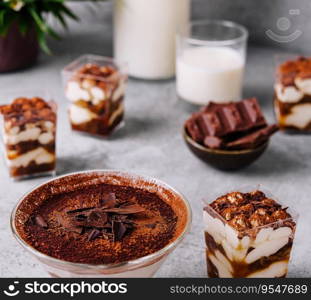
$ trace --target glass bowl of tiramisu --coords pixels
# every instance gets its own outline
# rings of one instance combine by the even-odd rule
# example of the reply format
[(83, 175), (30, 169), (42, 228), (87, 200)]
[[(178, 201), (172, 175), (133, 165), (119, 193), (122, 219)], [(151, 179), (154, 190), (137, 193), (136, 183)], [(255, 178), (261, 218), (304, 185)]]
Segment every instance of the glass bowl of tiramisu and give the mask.
[(206, 246), (206, 253), (207, 269), (209, 277), (242, 278), (255, 278), (259, 277), (263, 278), (286, 277), (295, 233), (298, 215), (275, 199), (269, 192), (258, 190), (258, 188), (243, 188), (243, 189), (225, 194), (216, 198), (213, 202), (209, 203), (205, 206), (203, 215)]
[(143, 176), (115, 171), (87, 171), (67, 175), (57, 178), (39, 186), (23, 197), (12, 212), (11, 225), (14, 235), (22, 246), (39, 260), (51, 276), (56, 277), (152, 277), (166, 258), (181, 241), (188, 230), (191, 222), (191, 211), (187, 200), (175, 190), (159, 180)]
[(263, 114), (256, 98), (250, 98), (237, 102), (229, 102), (219, 103), (211, 102), (206, 106), (202, 107), (198, 112), (193, 113), (185, 123), (183, 129), (183, 136), (186, 143), (191, 152), (203, 161), (216, 168), (224, 170), (236, 170), (248, 166), (259, 158), (268, 147), (270, 137), (278, 130), (278, 126), (274, 124), (268, 124)]
[(118, 62), (111, 58), (93, 55), (84, 55), (65, 67), (62, 72), (66, 98), (70, 101), (69, 112), (69, 118), (71, 126), (73, 130), (101, 137), (107, 137), (123, 124), (124, 114), (124, 100), (127, 77), (126, 65)]
[(56, 160), (56, 103), (45, 97), (40, 96), (47, 93), (36, 93), (27, 91), (20, 96), (7, 97), (8, 103), (0, 106), (0, 113), (3, 117), (1, 121), (3, 145), (5, 160), (9, 169), (9, 174), (14, 179), (30, 178), (30, 177), (55, 174)]

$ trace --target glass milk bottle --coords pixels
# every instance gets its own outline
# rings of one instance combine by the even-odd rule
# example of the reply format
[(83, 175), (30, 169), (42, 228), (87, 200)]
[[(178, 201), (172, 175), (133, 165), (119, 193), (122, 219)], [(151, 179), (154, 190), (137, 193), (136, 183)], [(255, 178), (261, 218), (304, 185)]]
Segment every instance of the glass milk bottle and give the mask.
[(175, 61), (176, 53), (175, 46), (176, 34), (179, 28), (184, 26), (189, 22), (190, 16), (190, 0), (115, 0), (114, 15), (114, 56), (118, 60), (127, 62), (129, 70), (129, 75), (137, 78), (154, 80), (172, 78), (175, 74)]

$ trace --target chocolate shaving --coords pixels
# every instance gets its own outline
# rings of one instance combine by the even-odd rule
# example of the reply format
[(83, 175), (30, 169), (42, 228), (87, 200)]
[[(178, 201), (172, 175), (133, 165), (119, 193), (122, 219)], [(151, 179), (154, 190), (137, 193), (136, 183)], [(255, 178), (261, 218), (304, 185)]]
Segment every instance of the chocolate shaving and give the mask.
[(59, 212), (58, 212), (56, 217), (59, 224), (60, 225), (67, 231), (79, 234), (82, 234), (84, 230), (81, 224), (80, 225), (80, 221), (76, 221), (75, 218), (69, 218), (61, 213)]
[(35, 220), (36, 224), (43, 228), (46, 228), (44, 229), (48, 228), (48, 225), (41, 215), (37, 215), (35, 218)]
[(88, 211), (93, 209), (96, 207), (87, 207), (85, 208), (81, 208), (67, 211), (67, 214), (74, 214), (76, 213)]
[(77, 215), (75, 217), (76, 221), (82, 222), (86, 220), (87, 218), (87, 216), (82, 214)]
[(92, 211), (91, 211), (87, 218), (85, 226), (89, 227), (104, 228), (107, 223), (108, 219), (108, 214), (100, 210), (94, 210)]
[[(132, 219), (133, 214), (144, 212), (144, 210), (141, 206), (132, 202), (118, 203), (115, 193), (111, 193), (100, 196), (99, 207), (93, 207), (81, 208), (57, 213), (57, 220), (62, 227), (68, 231), (80, 234), (88, 231), (88, 241), (92, 241), (99, 237), (106, 239), (111, 239), (115, 242), (121, 240), (135, 225)], [(137, 199), (133, 198), (134, 202)]]
[(115, 207), (116, 203), (116, 197), (115, 193), (111, 193), (107, 194), (103, 194), (99, 201), (99, 206), (105, 208), (111, 208)]
[(105, 212), (111, 212), (119, 214), (133, 214), (142, 212), (145, 210), (142, 207), (136, 204), (132, 204), (134, 205), (129, 205), (122, 207), (108, 209), (104, 209)]

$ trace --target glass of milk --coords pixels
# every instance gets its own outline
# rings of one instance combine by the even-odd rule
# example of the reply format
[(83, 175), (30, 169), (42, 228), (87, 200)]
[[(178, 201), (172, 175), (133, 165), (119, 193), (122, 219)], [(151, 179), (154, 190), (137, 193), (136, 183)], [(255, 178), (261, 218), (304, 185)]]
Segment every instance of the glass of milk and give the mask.
[(175, 76), (176, 48), (176, 35), (179, 29), (189, 24), (190, 18), (190, 0), (114, 0), (114, 57), (118, 60), (126, 62), (128, 66), (129, 75), (136, 78), (151, 80), (168, 79)]
[(240, 25), (229, 21), (215, 20), (208, 20), (206, 21), (196, 21), (183, 28), (178, 35), (177, 40), (177, 66), (176, 75), (178, 96), (185, 101), (200, 105), (207, 105), (209, 101), (220, 102), (237, 101), (241, 99), (242, 95), (243, 76), (245, 67), (248, 33), (247, 29)]

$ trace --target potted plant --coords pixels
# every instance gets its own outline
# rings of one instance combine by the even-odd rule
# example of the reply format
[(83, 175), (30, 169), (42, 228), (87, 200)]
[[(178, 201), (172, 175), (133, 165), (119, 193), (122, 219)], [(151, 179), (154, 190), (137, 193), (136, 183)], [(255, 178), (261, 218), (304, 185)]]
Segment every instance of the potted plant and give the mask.
[(45, 52), (50, 54), (50, 50), (47, 45), (46, 38), (48, 35), (58, 40), (59, 36), (51, 27), (47, 22), (47, 16), (52, 15), (65, 27), (67, 26), (65, 18), (69, 17), (77, 20), (77, 18), (69, 8), (65, 4), (65, 0), (0, 0), (0, 72), (6, 72), (26, 67), (32, 64), (36, 61), (40, 47)]

